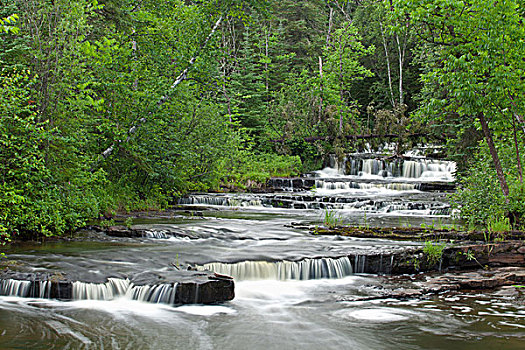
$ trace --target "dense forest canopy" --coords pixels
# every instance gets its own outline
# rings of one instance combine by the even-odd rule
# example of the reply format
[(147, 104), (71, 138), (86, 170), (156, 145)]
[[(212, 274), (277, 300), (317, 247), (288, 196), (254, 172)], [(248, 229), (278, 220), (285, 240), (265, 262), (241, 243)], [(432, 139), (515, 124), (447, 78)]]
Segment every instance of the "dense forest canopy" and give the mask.
[(485, 1), (438, 0), (422, 1), (390, 0), (212, 0), (208, 1), (92, 0), (0, 0), (0, 114), (0, 232), (4, 241), (16, 235), (61, 235), (85, 224), (86, 220), (118, 210), (162, 208), (173, 198), (195, 190), (241, 189), (263, 183), (269, 176), (286, 176), (320, 168), (327, 153), (345, 153), (395, 140), (399, 153), (417, 143), (446, 144), (448, 156), (458, 162), (461, 187), (455, 198), (461, 216), (472, 226), (502, 221), (518, 227), (523, 224), (525, 194), (522, 165), (525, 135), (525, 0)]

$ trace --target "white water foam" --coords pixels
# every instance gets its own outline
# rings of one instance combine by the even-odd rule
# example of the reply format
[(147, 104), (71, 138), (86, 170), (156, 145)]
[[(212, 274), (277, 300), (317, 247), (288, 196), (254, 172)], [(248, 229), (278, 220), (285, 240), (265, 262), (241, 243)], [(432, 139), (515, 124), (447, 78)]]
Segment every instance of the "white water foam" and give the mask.
[(174, 311), (182, 312), (188, 314), (200, 316), (211, 316), (221, 314), (235, 314), (238, 312), (230, 307), (215, 305), (184, 305), (175, 308)]
[(327, 278), (340, 278), (353, 274), (352, 266), (348, 257), (343, 257), (339, 258), (330, 258), (308, 259), (294, 262), (285, 260), (276, 262), (258, 261), (244, 261), (230, 264), (222, 263), (211, 263), (196, 267), (201, 270), (209, 270), (221, 274), (231, 276), (237, 280), (259, 280), (263, 279), (280, 280), (288, 280), (292, 279), (299, 280), (303, 280)]
[(397, 322), (406, 320), (410, 318), (410, 312), (402, 310), (398, 310), (390, 308), (364, 308), (366, 309), (350, 310), (341, 310), (335, 313), (337, 317), (341, 317), (347, 319), (351, 319), (367, 321), (372, 322)]

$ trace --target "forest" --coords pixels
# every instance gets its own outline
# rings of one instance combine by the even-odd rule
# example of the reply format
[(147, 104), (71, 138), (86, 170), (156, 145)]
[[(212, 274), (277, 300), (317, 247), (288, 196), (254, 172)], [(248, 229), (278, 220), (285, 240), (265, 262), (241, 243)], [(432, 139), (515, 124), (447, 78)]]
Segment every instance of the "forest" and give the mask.
[(328, 154), (341, 155), (394, 141), (398, 155), (417, 144), (442, 145), (447, 158), (457, 162), (459, 188), (452, 198), (458, 215), (468, 227), (498, 225), (519, 230), (525, 223), (525, 186), (523, 182), (525, 131), (525, 0), (278, 0), (0, 0), (0, 233), (2, 243), (18, 237), (61, 236), (85, 225), (87, 221), (123, 211), (166, 208), (176, 198), (193, 191), (249, 191), (273, 176), (290, 176), (321, 168)]

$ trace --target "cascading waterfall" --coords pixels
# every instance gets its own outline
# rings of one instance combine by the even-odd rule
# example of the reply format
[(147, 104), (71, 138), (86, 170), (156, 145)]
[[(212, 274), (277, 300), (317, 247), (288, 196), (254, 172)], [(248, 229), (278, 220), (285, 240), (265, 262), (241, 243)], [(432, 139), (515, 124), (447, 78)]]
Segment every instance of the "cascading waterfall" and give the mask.
[(0, 295), (8, 296), (12, 296), (25, 297), (29, 294), (31, 283), (30, 281), (24, 281), (11, 279), (1, 280), (0, 289)]
[(177, 282), (172, 284), (162, 284), (151, 286), (147, 285), (143, 286), (133, 286), (124, 294), (128, 297), (133, 300), (155, 303), (174, 304), (176, 295)]
[[(414, 214), (433, 215), (450, 215), (450, 205), (437, 201), (432, 201), (418, 202), (399, 200), (362, 198), (353, 196), (323, 196), (308, 194), (288, 195), (261, 195), (260, 202), (266, 207), (297, 209), (339, 209), (356, 210), (383, 213), (390, 213), (397, 210), (408, 211), (414, 211)], [(345, 185), (362, 189), (377, 189), (385, 188), (398, 191), (409, 191), (418, 189), (419, 184), (407, 183), (395, 183), (383, 184), (382, 188), (380, 184), (368, 183), (349, 183), (318, 180), (317, 184), (324, 187), (334, 187), (343, 189)], [(203, 204), (212, 200), (213, 195), (194, 195), (194, 201)], [(157, 238), (167, 238), (162, 235)], [(254, 196), (250, 194), (250, 199)]]
[(240, 207), (253, 206), (259, 206), (264, 205), (260, 199), (251, 197), (242, 197), (236, 198), (230, 197), (208, 196), (189, 196), (178, 199), (178, 204), (185, 205), (195, 205), (218, 206)]
[(338, 170), (346, 175), (366, 177), (371, 175), (385, 177), (400, 177), (413, 179), (428, 178), (434, 178), (449, 181), (453, 180), (453, 174), (457, 168), (454, 162), (425, 159), (403, 160), (404, 159), (387, 160), (371, 158), (370, 159), (354, 158), (351, 157), (345, 161), (345, 167)]
[[(271, 179), (268, 186), (277, 192), (254, 194), (195, 194), (179, 199), (178, 203), (182, 205), (193, 205), (235, 207), (257, 207), (306, 210), (339, 210), (358, 211), (376, 214), (393, 214), (421, 216), (448, 216), (452, 210), (442, 195), (426, 195), (431, 192), (442, 192), (454, 190), (454, 181), (455, 162), (413, 157), (386, 159), (373, 154), (356, 154), (339, 161), (333, 154), (330, 158), (330, 167), (315, 172), (315, 176), (307, 176), (299, 178), (279, 178)], [(161, 234), (148, 236), (151, 238), (169, 238)]]
[(417, 188), (419, 184), (409, 183), (365, 183), (349, 181), (334, 181), (316, 180), (316, 188), (326, 190), (341, 190), (360, 189), (364, 190), (375, 189), (387, 189), (391, 190), (404, 191), (413, 190)]
[(427, 165), (422, 162), (410, 161), (404, 161), (403, 164), (403, 172), (402, 176), (406, 178), (420, 178), (422, 173), (426, 170), (426, 166)]
[(202, 200), (200, 197), (192, 196), (187, 196), (189, 197), (184, 197), (179, 199), (178, 203), (180, 204), (187, 205), (197, 205), (204, 204), (208, 205), (225, 206), (229, 206), (229, 199), (224, 197), (205, 197), (207, 198), (206, 202), (202, 202)]
[(39, 281), (39, 298), (43, 299), (44, 298), (49, 298), (50, 292), (51, 292), (50, 287), (51, 289), (51, 283), (48, 281)]
[(211, 263), (196, 267), (200, 270), (209, 270), (221, 274), (231, 276), (235, 279), (240, 280), (262, 280), (266, 279), (281, 280), (304, 280), (328, 278), (342, 278), (353, 273), (352, 265), (348, 257), (342, 257), (340, 258), (329, 258), (307, 259), (299, 261), (281, 261), (277, 262), (257, 261), (245, 261), (231, 264), (221, 263)]
[(350, 181), (346, 182), (340, 181), (332, 181), (316, 180), (315, 184), (316, 188), (320, 189), (329, 190), (341, 190), (358, 189), (360, 188), (360, 184), (355, 182)]
[(366, 264), (366, 255), (360, 256), (361, 255), (356, 255), (355, 258), (355, 272), (358, 273), (364, 273)]
[(78, 282), (73, 282), (73, 299), (80, 300), (112, 300), (117, 296), (124, 295), (131, 286), (131, 282), (127, 279), (109, 278), (107, 283), (89, 283), (77, 281)]
[(173, 234), (167, 231), (159, 230), (150, 230), (146, 231), (146, 236), (147, 238), (162, 239), (168, 239), (173, 237)]
[(134, 300), (146, 302), (173, 304), (175, 299), (177, 283), (152, 285), (136, 286), (127, 279), (109, 278), (107, 283), (87, 283), (78, 281), (73, 283), (73, 299), (78, 300), (111, 300), (120, 297), (125, 297)]

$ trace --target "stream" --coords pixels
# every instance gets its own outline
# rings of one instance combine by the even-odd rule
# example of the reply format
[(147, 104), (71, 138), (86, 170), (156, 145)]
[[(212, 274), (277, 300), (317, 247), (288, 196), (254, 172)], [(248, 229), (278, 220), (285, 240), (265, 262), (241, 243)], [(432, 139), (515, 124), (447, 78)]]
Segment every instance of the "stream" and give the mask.
[(133, 227), (147, 230), (148, 238), (116, 238), (93, 232), (87, 232), (91, 239), (13, 245), (6, 249), (7, 260), (16, 262), (17, 269), (24, 272), (64, 272), (80, 281), (110, 277), (118, 279), (179, 268), (209, 269), (235, 278), (235, 300), (217, 305), (186, 305), (178, 306), (134, 300), (125, 296), (80, 298), (70, 301), (20, 297), (0, 285), (0, 345), (1, 349), (285, 349), (521, 349), (525, 338), (525, 306), (503, 290), (466, 293), (446, 293), (423, 299), (379, 299), (363, 301), (360, 297), (375, 296), (383, 287), (385, 277), (360, 273), (360, 261), (347, 259), (348, 254), (387, 253), (421, 245), (422, 243), (314, 235), (306, 228), (322, 224), (327, 213), (343, 224), (384, 227), (425, 225), (431, 227), (452, 224), (450, 205), (445, 192), (420, 190), (423, 183), (453, 183), (454, 164), (450, 162), (419, 159), (388, 161), (360, 156), (356, 158), (349, 157), (341, 164), (333, 160), (330, 167), (308, 175), (316, 182), (312, 190), (297, 190), (291, 186), (278, 193), (252, 194), (192, 194), (178, 202), (186, 210), (176, 211), (172, 218), (134, 219)]

